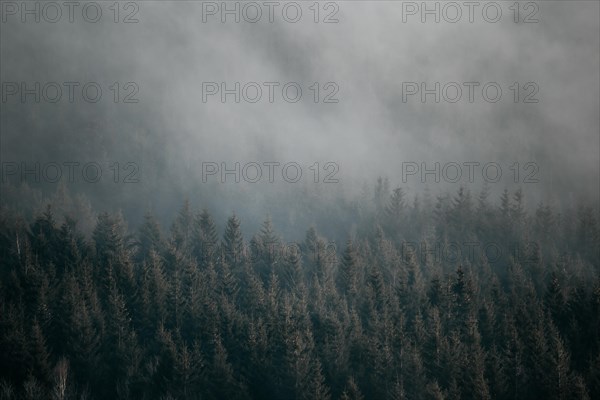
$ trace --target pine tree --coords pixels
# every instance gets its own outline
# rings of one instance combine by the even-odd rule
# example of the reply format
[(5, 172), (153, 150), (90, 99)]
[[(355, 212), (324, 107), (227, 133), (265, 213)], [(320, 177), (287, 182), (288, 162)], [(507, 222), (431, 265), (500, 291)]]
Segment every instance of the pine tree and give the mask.
[(97, 261), (99, 265), (104, 266), (116, 263), (121, 262), (125, 249), (125, 242), (124, 233), (125, 229), (121, 224), (119, 219), (111, 216), (107, 213), (103, 213), (98, 216), (98, 221), (93, 233), (93, 237), (95, 244)]
[(374, 198), (376, 218), (379, 219), (384, 217), (385, 210), (385, 206), (386, 202), (390, 195), (389, 183), (389, 179), (387, 178), (378, 177), (376, 187), (375, 186)]
[(358, 292), (359, 276), (359, 272), (358, 257), (353, 242), (349, 239), (346, 244), (345, 248), (339, 268), (339, 278), (340, 290), (351, 298), (355, 296)]
[(139, 230), (138, 238), (137, 260), (142, 261), (150, 257), (151, 251), (160, 254), (164, 249), (159, 224), (152, 214), (148, 212), (144, 216), (144, 222)]
[(171, 228), (171, 240), (175, 247), (183, 253), (187, 255), (191, 250), (192, 229), (193, 219), (193, 213), (188, 199), (185, 199), (184, 203), (177, 216)]
[(372, 296), (373, 296), (372, 300), (375, 306), (375, 309), (381, 312), (387, 305), (387, 295), (384, 280), (384, 278), (379, 266), (375, 263), (372, 263), (369, 267), (367, 281), (367, 285), (371, 290)]
[(242, 234), (240, 228), (240, 221), (235, 214), (228, 219), (222, 243), (222, 255), (229, 266), (235, 271), (241, 266), (244, 259), (243, 253), (244, 251), (244, 246)]
[(522, 231), (522, 227), (525, 221), (524, 222), (525, 213), (524, 209), (525, 205), (524, 194), (521, 188), (518, 188), (513, 195), (513, 199), (512, 204), (510, 210), (510, 215), (515, 228), (520, 232)]
[(270, 216), (263, 223), (263, 224), (259, 235), (254, 238), (252, 242), (253, 254), (253, 260), (256, 271), (263, 280), (266, 280), (269, 275), (274, 269), (277, 263), (281, 264), (281, 240), (275, 233)]
[(443, 379), (444, 372), (443, 355), (447, 347), (444, 330), (442, 324), (440, 313), (437, 307), (432, 307), (429, 311), (427, 318), (428, 329), (425, 343), (422, 347), (423, 359), (424, 365), (429, 376), (437, 380)]
[(106, 336), (103, 342), (102, 354), (105, 368), (107, 368), (104, 372), (105, 379), (111, 382), (111, 386), (106, 388), (106, 394), (114, 398), (128, 398), (130, 395), (131, 385), (138, 368), (139, 358), (137, 337), (131, 323), (131, 318), (123, 296), (119, 292), (114, 282), (110, 288), (107, 316)]
[(545, 296), (545, 304), (552, 317), (554, 323), (558, 325), (559, 329), (566, 331), (565, 311), (566, 303), (559, 279), (556, 273), (552, 272)]
[(108, 295), (110, 288), (110, 279), (113, 279), (118, 288), (131, 300), (134, 294), (133, 266), (131, 262), (126, 235), (126, 227), (122, 217), (118, 215), (113, 217), (106, 213), (98, 215), (98, 221), (93, 233), (96, 252), (95, 262), (98, 267), (94, 269), (98, 281), (102, 283), (100, 290), (101, 297), (103, 301), (107, 302)]
[(437, 196), (435, 206), (433, 210), (433, 215), (435, 230), (436, 237), (435, 238), (437, 242), (443, 242), (447, 241), (449, 233), (450, 234), (449, 230), (451, 219), (450, 221), (451, 210), (450, 199), (448, 195), (443, 195), (441, 196)]
[(214, 353), (210, 376), (211, 388), (212, 395), (216, 398), (238, 399), (243, 397), (245, 390), (244, 386), (236, 379), (234, 370), (228, 359), (228, 353), (223, 344), (220, 336), (215, 334), (213, 343), (214, 347)]
[(453, 304), (453, 311), (454, 327), (457, 328), (463, 337), (467, 336), (469, 329), (468, 322), (473, 319), (473, 298), (474, 294), (471, 280), (466, 276), (460, 264), (456, 271), (456, 276), (452, 286)]
[[(84, 382), (95, 383), (99, 381), (97, 365), (101, 363), (102, 345), (102, 335), (103, 324), (97, 320), (100, 316), (95, 316), (93, 312), (100, 312), (97, 310), (93, 310), (91, 306), (85, 299), (83, 295), (79, 290), (75, 289), (72, 293), (72, 300), (69, 306), (68, 327), (63, 338), (67, 343), (70, 356), (71, 364), (77, 377)], [(114, 352), (120, 349), (110, 349)], [(106, 328), (114, 327), (110, 325)]]
[(85, 245), (83, 237), (79, 235), (76, 229), (76, 221), (73, 220), (67, 217), (65, 221), (61, 226), (57, 234), (56, 253), (56, 260), (57, 274), (61, 275), (65, 270), (70, 271), (77, 267), (82, 261), (83, 254), (85, 251)]
[(305, 287), (305, 273), (302, 264), (301, 251), (298, 245), (294, 244), (285, 247), (285, 252), (283, 260), (283, 264), (282, 281), (285, 288), (290, 291), (295, 290), (303, 291)]
[(568, 399), (573, 387), (573, 379), (570, 368), (570, 354), (554, 324), (550, 323), (549, 330), (550, 334), (548, 348), (549, 363), (548, 364), (546, 383), (548, 387), (548, 392), (553, 399), (562, 400)]
[(169, 284), (166, 278), (163, 262), (158, 254), (152, 251), (146, 264), (146, 272), (150, 293), (150, 301), (152, 313), (150, 317), (154, 324), (152, 325), (156, 326), (158, 321), (164, 321), (168, 312), (166, 308), (169, 289)]
[(360, 390), (353, 377), (349, 377), (344, 390), (341, 396), (341, 400), (363, 400), (364, 398)]
[(470, 240), (471, 238), (473, 229), (472, 224), (472, 216), (473, 214), (471, 196), (470, 192), (465, 190), (461, 185), (456, 195), (452, 200), (451, 210), (449, 212), (448, 218), (450, 225), (454, 228), (451, 236), (463, 238), (463, 240)]
[(190, 350), (184, 342), (179, 348), (174, 361), (173, 370), (173, 379), (172, 386), (175, 391), (175, 395), (184, 399), (195, 399), (208, 383), (206, 379), (207, 372), (205, 362), (198, 344), (196, 343)]
[(313, 361), (311, 371), (311, 379), (307, 388), (302, 391), (303, 399), (325, 400), (329, 400), (331, 398), (330, 394), (330, 390), (327, 384), (323, 375), (321, 362), (317, 359)]
[(302, 399), (304, 394), (311, 382), (311, 367), (312, 354), (314, 350), (314, 344), (310, 332), (298, 330), (294, 330), (285, 338), (286, 342), (286, 367), (290, 374), (288, 386), (290, 393), (294, 393), (294, 399)]
[(328, 276), (329, 271), (326, 269), (329, 261), (326, 247), (326, 243), (323, 239), (319, 237), (314, 226), (311, 226), (306, 233), (304, 242), (302, 248), (302, 252), (306, 260), (305, 265), (306, 263), (309, 278), (312, 279), (313, 275), (316, 275), (319, 280), (324, 281)]
[(47, 348), (47, 343), (41, 328), (36, 319), (34, 320), (30, 335), (30, 343), (28, 346), (29, 351), (32, 362), (31, 372), (36, 379), (38, 381), (43, 385), (48, 385), (50, 382), (51, 373), (50, 354)]
[(389, 203), (385, 206), (384, 213), (389, 231), (392, 238), (396, 238), (399, 233), (403, 223), (405, 204), (404, 198), (405, 196), (404, 191), (400, 188), (395, 188), (390, 198)]
[(44, 213), (36, 218), (31, 227), (30, 241), (33, 253), (38, 255), (39, 259), (43, 260), (47, 263), (56, 264), (56, 257), (58, 233), (51, 206), (48, 204)]
[(215, 262), (217, 260), (219, 241), (216, 226), (208, 210), (203, 209), (202, 213), (196, 216), (194, 222), (192, 232), (192, 253), (201, 267), (204, 268), (209, 261)]

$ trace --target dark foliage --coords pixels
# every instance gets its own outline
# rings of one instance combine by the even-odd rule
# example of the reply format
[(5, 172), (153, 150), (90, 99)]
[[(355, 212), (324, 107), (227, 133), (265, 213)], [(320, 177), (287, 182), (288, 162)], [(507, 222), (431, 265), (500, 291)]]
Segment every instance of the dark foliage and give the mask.
[(0, 216), (0, 398), (55, 399), (97, 398), (182, 399), (550, 399), (600, 399), (600, 328), (599, 227), (596, 209), (585, 207), (561, 213), (542, 203), (531, 215), (523, 206), (524, 193), (504, 193), (498, 205), (491, 204), (485, 191), (474, 200), (466, 189), (432, 202), (408, 201), (405, 192), (379, 180), (372, 204), (359, 210), (348, 207), (348, 219), (355, 218), (357, 228), (341, 246), (327, 240), (311, 227), (302, 243), (290, 244), (281, 239), (269, 217), (254, 238), (243, 238), (240, 219), (233, 214), (225, 224), (222, 239), (207, 209), (197, 213), (186, 200), (167, 234), (150, 213), (132, 236), (119, 215), (100, 214), (92, 235), (86, 240), (72, 218), (58, 223), (50, 207), (30, 224), (5, 211)]

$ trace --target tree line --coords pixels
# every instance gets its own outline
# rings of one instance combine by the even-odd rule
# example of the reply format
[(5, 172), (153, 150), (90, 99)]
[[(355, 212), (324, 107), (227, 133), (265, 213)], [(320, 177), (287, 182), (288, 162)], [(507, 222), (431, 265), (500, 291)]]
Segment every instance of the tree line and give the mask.
[(91, 236), (82, 235), (74, 218), (57, 219), (50, 206), (31, 221), (4, 207), (0, 213), (0, 399), (115, 399), (119, 398), (164, 399), (585, 399), (600, 398), (600, 233), (597, 208), (586, 206), (560, 211), (542, 203), (532, 212), (526, 211), (523, 191), (505, 192), (493, 203), (486, 188), (475, 197), (463, 187), (455, 193), (410, 201), (402, 188), (391, 190), (379, 179), (367, 201), (339, 205), (338, 212), (353, 225), (343, 240), (327, 239), (311, 226), (299, 242), (285, 242), (268, 216), (258, 233), (246, 238), (242, 233), (242, 221), (233, 213), (220, 230), (207, 209), (197, 209), (186, 200), (168, 230), (149, 212), (137, 229), (129, 231), (121, 214), (99, 213)]

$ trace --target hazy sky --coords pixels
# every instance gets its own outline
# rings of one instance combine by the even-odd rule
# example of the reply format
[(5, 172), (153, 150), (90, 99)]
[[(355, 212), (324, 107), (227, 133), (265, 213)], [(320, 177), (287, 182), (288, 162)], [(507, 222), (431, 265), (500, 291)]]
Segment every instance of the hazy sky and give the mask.
[[(29, 14), (25, 23), (21, 22), (21, 2), (2, 7), (1, 40), (2, 120), (1, 155), (3, 161), (47, 162), (136, 162), (145, 187), (151, 187), (158, 177), (166, 177), (185, 194), (189, 187), (210, 188), (201, 181), (202, 163), (297, 162), (303, 168), (303, 181), (312, 182), (314, 171), (308, 168), (318, 161), (322, 180), (328, 171), (323, 170), (325, 162), (335, 162), (339, 169), (335, 175), (345, 188), (360, 187), (366, 179), (387, 174), (393, 184), (423, 189), (417, 174), (402, 182), (402, 166), (440, 163), (498, 163), (504, 176), (496, 186), (503, 188), (514, 179), (514, 162), (519, 162), (519, 181), (526, 189), (567, 201), (590, 196), (597, 201), (599, 190), (599, 134), (600, 52), (599, 2), (589, 1), (521, 3), (517, 24), (511, 2), (500, 1), (486, 8), (486, 19), (493, 20), (498, 8), (503, 14), (496, 24), (484, 19), (484, 1), (474, 8), (472, 24), (466, 3), (456, 1), (463, 16), (453, 23), (444, 20), (456, 17), (456, 9), (440, 3), (440, 23), (430, 14), (421, 22), (421, 2), (352, 1), (321, 3), (316, 24), (313, 2), (298, 2), (302, 17), (293, 24), (298, 6), (280, 2), (273, 6), (273, 22), (269, 22), (269, 8), (262, 2), (240, 4), (240, 23), (230, 14), (222, 24), (221, 3), (139, 1), (121, 5), (117, 24), (111, 2), (97, 2), (103, 14), (98, 23), (87, 22), (82, 15), (83, 2), (74, 11), (72, 24), (63, 5), (60, 19), (52, 7), (41, 11), (39, 24)], [(73, 103), (68, 102), (66, 88), (58, 103), (34, 102), (31, 94), (21, 104), (20, 93), (7, 95), (11, 82), (44, 85), (49, 82), (78, 82)], [(233, 88), (240, 81), (240, 104), (231, 93), (223, 104), (219, 93), (203, 98), (203, 81)], [(95, 104), (83, 100), (80, 89), (86, 82), (97, 82), (102, 89), (102, 99)], [(440, 82), (440, 103), (435, 103), (433, 93), (422, 104), (420, 94), (406, 94), (423, 83), (430, 89)], [(303, 95), (295, 104), (282, 98), (282, 87), (289, 82), (288, 93), (293, 98), (297, 84)], [(484, 100), (482, 87), (490, 83), (487, 94), (494, 98), (496, 87), (502, 88), (502, 97), (495, 103)], [(262, 99), (252, 104), (243, 97), (254, 98), (257, 85), (262, 89)], [(137, 87), (136, 104), (120, 102)], [(256, 24), (244, 21), (255, 16), (257, 3), (263, 15)], [(269, 89), (263, 82), (275, 82), (273, 103), (268, 101)], [(474, 167), (476, 185), (483, 182), (481, 166)], [(473, 102), (469, 102), (467, 82), (475, 82)], [(113, 103), (114, 82), (119, 82), (119, 103)], [(455, 103), (445, 100), (456, 97), (456, 87), (462, 87), (462, 97)], [(322, 103), (324, 97), (335, 92), (336, 103)], [(540, 183), (522, 182), (530, 172)], [(92, 19), (97, 8), (89, 6), (86, 13)], [(314, 103), (315, 83), (319, 88), (319, 102)], [(514, 103), (515, 81), (519, 87), (518, 102)], [(122, 22), (130, 13), (137, 23)], [(523, 103), (524, 98), (537, 99), (538, 103)], [(338, 19), (338, 23), (324, 23), (325, 18)], [(43, 19), (59, 18), (54, 24)], [(539, 22), (523, 22), (526, 17)], [(426, 3), (433, 9), (437, 2)]]

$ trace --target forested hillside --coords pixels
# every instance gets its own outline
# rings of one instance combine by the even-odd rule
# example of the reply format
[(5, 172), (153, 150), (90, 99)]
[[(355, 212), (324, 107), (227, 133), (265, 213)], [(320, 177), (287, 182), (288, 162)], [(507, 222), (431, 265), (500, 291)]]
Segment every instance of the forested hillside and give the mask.
[(250, 238), (241, 234), (243, 221), (234, 214), (226, 221), (214, 221), (210, 211), (182, 199), (183, 205), (171, 226), (162, 227), (150, 212), (140, 227), (128, 227), (119, 214), (98, 213), (92, 236), (82, 234), (74, 218), (58, 218), (51, 206), (31, 222), (4, 207), (0, 216), (0, 399), (239, 399), (600, 399), (600, 236), (597, 208), (583, 205), (569, 211), (542, 204), (528, 213), (521, 190), (491, 200), (485, 191), (474, 196), (465, 189), (427, 201), (398, 189), (382, 197), (379, 185), (366, 208), (354, 203), (338, 211), (355, 226), (344, 239), (323, 237), (314, 227), (307, 230), (304, 240), (294, 244), (281, 237), (268, 215), (260, 231)]
[(281, 0), (84, 0), (80, 1), (0, 0), (0, 400), (600, 400), (600, 1)]

